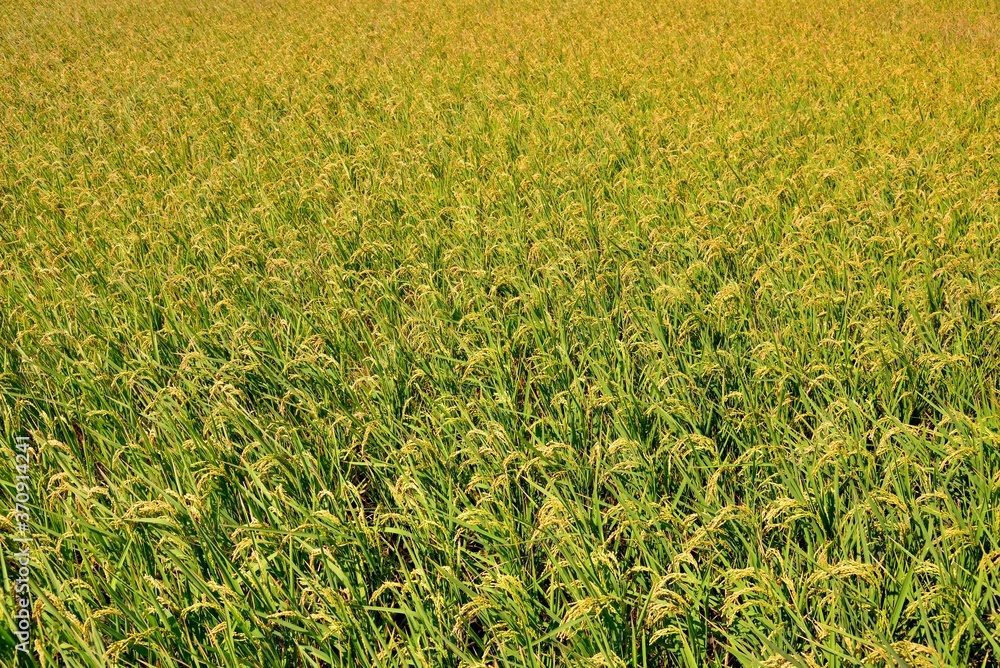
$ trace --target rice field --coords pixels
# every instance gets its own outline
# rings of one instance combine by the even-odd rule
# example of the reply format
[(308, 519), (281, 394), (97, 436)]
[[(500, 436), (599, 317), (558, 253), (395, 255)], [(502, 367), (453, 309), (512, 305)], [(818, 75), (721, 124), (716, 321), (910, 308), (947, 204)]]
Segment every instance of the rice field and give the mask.
[[(1000, 6), (977, 0), (579, 0), (7, 0), (0, 8), (0, 543), (5, 591), (0, 604), (0, 663), (4, 666), (320, 667), (889, 667), (998, 666), (1000, 649)], [(16, 648), (17, 442), (30, 438), (31, 644), (27, 653)]]

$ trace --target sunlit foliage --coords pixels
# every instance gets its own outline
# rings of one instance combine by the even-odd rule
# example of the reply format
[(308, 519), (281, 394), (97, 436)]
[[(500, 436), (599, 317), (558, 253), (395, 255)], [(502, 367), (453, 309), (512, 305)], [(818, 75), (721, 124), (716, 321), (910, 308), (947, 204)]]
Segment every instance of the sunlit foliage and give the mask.
[[(900, 666), (997, 665), (1000, 577), (1000, 32), (996, 6), (972, 1), (606, 0), (6, 0), (0, 7), (0, 416), (5, 444), (27, 431), (35, 440), (35, 650), (45, 666)], [(13, 494), (13, 454), (0, 459), (5, 514)], [(13, 520), (3, 516), (0, 549), (9, 570)], [(13, 635), (0, 633), (0, 659), (13, 655)], [(13, 629), (8, 592), (0, 609), (3, 629)]]

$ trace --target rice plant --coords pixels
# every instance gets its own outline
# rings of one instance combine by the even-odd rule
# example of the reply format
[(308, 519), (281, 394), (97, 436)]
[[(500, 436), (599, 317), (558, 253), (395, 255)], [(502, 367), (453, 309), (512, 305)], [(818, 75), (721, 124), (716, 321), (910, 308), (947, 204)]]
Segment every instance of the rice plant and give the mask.
[[(1000, 649), (1000, 12), (987, 0), (616, 0), (7, 0), (0, 9), (0, 480), (1, 658), (2, 665), (216, 667), (258, 666), (595, 667), (997, 666)], [(30, 653), (15, 649), (16, 437), (31, 439), (32, 624)]]

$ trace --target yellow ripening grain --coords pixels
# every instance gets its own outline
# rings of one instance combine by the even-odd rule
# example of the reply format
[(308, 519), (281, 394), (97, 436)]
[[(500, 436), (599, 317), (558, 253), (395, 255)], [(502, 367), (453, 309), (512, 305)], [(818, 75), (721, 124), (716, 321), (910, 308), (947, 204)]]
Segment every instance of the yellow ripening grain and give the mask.
[[(1000, 13), (986, 0), (838, 1), (286, 0), (7, 0), (0, 9), (0, 423), (6, 442), (31, 434), (32, 652), (42, 666), (648, 666), (996, 666), (1000, 584)], [(17, 665), (14, 607), (0, 604), (0, 665)], [(19, 545), (13, 505), (0, 521), (0, 550), (7, 577)], [(0, 499), (15, 499), (15, 458), (0, 455)]]

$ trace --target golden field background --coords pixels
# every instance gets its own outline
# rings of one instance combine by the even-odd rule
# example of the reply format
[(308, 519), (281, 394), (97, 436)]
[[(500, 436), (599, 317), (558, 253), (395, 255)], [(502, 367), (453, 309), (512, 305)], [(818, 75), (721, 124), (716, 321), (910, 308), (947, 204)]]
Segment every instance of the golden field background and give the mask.
[[(618, 2), (389, 0), (385, 2), (16, 0), (0, 7), (0, 418), (6, 442), (27, 431), (34, 441), (34, 650), (44, 666), (996, 666), (1000, 572), (1000, 391), (1000, 94), (997, 7), (989, 2)], [(18, 661), (5, 602), (0, 660)], [(0, 461), (4, 501), (13, 498), (13, 455)], [(14, 522), (0, 524), (4, 568), (9, 570)]]

